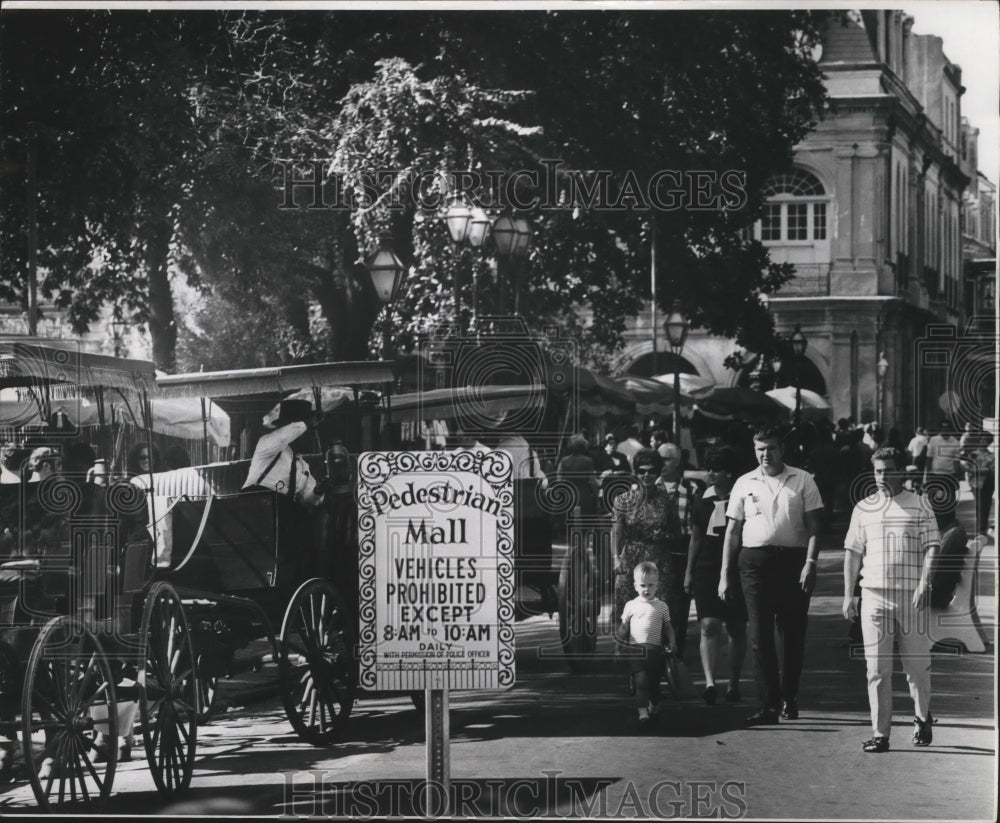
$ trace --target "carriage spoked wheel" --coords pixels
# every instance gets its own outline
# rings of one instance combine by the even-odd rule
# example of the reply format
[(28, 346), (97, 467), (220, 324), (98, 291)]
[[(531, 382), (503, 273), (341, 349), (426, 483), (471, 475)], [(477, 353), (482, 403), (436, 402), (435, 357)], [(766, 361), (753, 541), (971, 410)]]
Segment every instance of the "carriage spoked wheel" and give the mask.
[(17, 712), (20, 702), (21, 687), (23, 683), (23, 672), (13, 648), (0, 639), (0, 786), (13, 780), (14, 769), (13, 765), (18, 747), (17, 740)]
[(326, 746), (335, 741), (342, 733), (353, 706), (356, 689), (356, 676), (353, 650), (354, 634), (345, 601), (330, 583), (320, 579), (312, 579), (303, 583), (295, 593), (284, 616), (280, 637), (280, 675), (282, 699), (287, 717), (300, 738), (314, 746)]
[(138, 695), (144, 745), (150, 770), (161, 796), (170, 797), (189, 786), (191, 780), (196, 748), (199, 690), (196, 664), (190, 634), (180, 598), (171, 585), (161, 581), (152, 587), (146, 597), (140, 631), (142, 662), (138, 675)]
[(570, 546), (561, 566), (557, 593), (560, 641), (570, 669), (575, 672), (581, 672), (585, 670), (596, 647), (599, 602), (596, 570), (589, 554), (582, 545), (575, 544)]
[(219, 676), (206, 671), (207, 665), (203, 655), (199, 655), (197, 659), (197, 672), (199, 703), (197, 720), (199, 724), (206, 724), (212, 719), (215, 713)]
[(100, 746), (96, 736), (102, 733), (107, 741), (117, 738), (117, 709), (112, 669), (97, 637), (78, 620), (66, 615), (49, 620), (39, 633), (29, 657), (22, 696), (21, 740), (26, 768), (37, 801), (43, 812), (90, 814), (101, 809), (110, 795), (117, 763), (117, 746)]

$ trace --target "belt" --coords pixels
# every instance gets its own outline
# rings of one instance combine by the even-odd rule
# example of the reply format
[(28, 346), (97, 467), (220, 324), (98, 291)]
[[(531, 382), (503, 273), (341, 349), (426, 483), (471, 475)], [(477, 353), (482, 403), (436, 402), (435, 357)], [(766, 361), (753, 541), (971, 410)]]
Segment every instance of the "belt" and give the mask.
[(806, 547), (800, 546), (796, 546), (792, 547), (788, 546), (768, 545), (761, 546), (755, 546), (753, 547), (747, 546), (743, 548), (772, 552), (802, 552), (806, 551)]

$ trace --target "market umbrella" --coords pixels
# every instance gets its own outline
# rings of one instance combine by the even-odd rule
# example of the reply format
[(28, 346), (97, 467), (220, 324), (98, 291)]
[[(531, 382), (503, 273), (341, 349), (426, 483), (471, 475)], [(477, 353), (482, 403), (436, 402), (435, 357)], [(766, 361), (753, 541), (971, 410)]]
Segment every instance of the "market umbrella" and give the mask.
[[(673, 388), (662, 383), (657, 380), (633, 375), (623, 375), (615, 379), (615, 383), (634, 397), (636, 411), (644, 416), (654, 414), (668, 415), (673, 413), (675, 400)], [(685, 398), (682, 391), (681, 402), (690, 402), (690, 398)]]
[[(583, 373), (580, 380), (582, 390), (581, 393), (585, 406), (602, 406), (605, 413), (620, 414), (628, 414), (635, 408), (636, 400), (634, 394), (630, 392), (613, 379), (602, 375), (595, 374), (583, 369)], [(588, 379), (593, 382), (590, 388), (586, 388)]]
[(695, 409), (710, 418), (721, 420), (731, 420), (736, 419), (750, 421), (787, 420), (788, 410), (780, 403), (766, 394), (747, 388), (734, 386), (716, 389), (711, 396), (697, 403)]
[[(816, 392), (802, 388), (801, 393), (801, 403), (800, 407), (802, 415), (811, 419), (821, 419), (831, 415), (831, 408), (829, 402)], [(796, 389), (793, 385), (769, 390), (766, 394), (790, 411), (794, 410), (796, 406)]]
[[(679, 377), (679, 384), (683, 403), (685, 398), (690, 398), (693, 402), (710, 396), (715, 392), (715, 383), (710, 379), (697, 374), (681, 373)], [(656, 375), (653, 379), (670, 387), (674, 386), (675, 375), (671, 372), (666, 374)]]
[(560, 370), (548, 379), (548, 390), (579, 402), (579, 410), (594, 416), (631, 414), (635, 408), (635, 397), (615, 380), (606, 376), (597, 374), (582, 366), (573, 366)]
[(481, 428), (500, 422), (511, 412), (533, 416), (544, 406), (546, 387), (540, 384), (514, 386), (474, 386), (436, 389), (427, 391), (396, 395), (383, 399), (383, 403), (390, 404), (394, 421), (467, 419)]

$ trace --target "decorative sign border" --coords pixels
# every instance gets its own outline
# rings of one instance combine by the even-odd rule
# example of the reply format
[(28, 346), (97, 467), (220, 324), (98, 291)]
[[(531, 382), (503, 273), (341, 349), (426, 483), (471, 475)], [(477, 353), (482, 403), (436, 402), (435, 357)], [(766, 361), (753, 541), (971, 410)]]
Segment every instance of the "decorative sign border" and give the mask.
[[(410, 691), (428, 688), (437, 689), (485, 690), (510, 688), (515, 683), (515, 603), (513, 528), (513, 470), (510, 455), (502, 451), (462, 451), (368, 452), (360, 454), (357, 491), (359, 540), (359, 637), (360, 687), (371, 690)], [(391, 663), (378, 659), (379, 639), (377, 635), (377, 597), (380, 589), (376, 559), (377, 529), (389, 529), (388, 516), (376, 506), (376, 493), (398, 475), (422, 473), (433, 481), (454, 473), (476, 474), (488, 486), (499, 505), (496, 521), (496, 546), (479, 546), (475, 555), (496, 568), (496, 652), (489, 660), (478, 661), (474, 658), (456, 659), (438, 654)]]

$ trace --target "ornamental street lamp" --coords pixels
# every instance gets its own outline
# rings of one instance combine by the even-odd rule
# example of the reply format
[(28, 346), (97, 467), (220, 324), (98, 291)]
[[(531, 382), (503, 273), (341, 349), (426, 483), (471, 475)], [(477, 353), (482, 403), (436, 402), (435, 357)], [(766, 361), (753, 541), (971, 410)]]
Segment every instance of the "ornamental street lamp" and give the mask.
[(758, 354), (749, 361), (753, 366), (748, 375), (749, 381), (749, 387), (754, 391), (761, 392), (765, 392), (774, 387), (775, 381), (775, 371), (773, 359), (762, 354)]
[(111, 320), (110, 325), (112, 333), (112, 342), (115, 357), (121, 357), (124, 349), (124, 337), (125, 333), (128, 329), (128, 324), (122, 320), (118, 318)]
[(527, 256), (530, 246), (532, 231), (531, 223), (522, 216), (517, 216), (508, 211), (500, 215), (493, 224), (492, 234), (497, 251), (499, 302), (498, 308), (500, 315), (506, 311), (506, 282), (509, 278), (509, 272), (513, 271), (515, 312), (519, 312), (520, 292), (519, 271), (516, 267), (516, 261)]
[(795, 363), (795, 375), (796, 401), (794, 415), (794, 423), (795, 429), (799, 427), (801, 419), (801, 362), (806, 350), (808, 342), (801, 330), (800, 324), (796, 324), (795, 329), (789, 340)]
[(391, 308), (401, 289), (406, 273), (406, 269), (402, 261), (391, 249), (391, 232), (382, 232), (379, 237), (379, 247), (365, 265), (368, 270), (378, 298), (385, 308), (383, 332), (383, 346), (382, 355), (384, 361), (392, 358)]
[(494, 221), (492, 234), (497, 253), (496, 264), (498, 296), (498, 314), (504, 314), (506, 307), (506, 281), (509, 276), (509, 264), (517, 238), (518, 230), (511, 212), (504, 212)]
[(689, 321), (681, 310), (680, 300), (675, 300), (670, 314), (665, 322), (665, 332), (672, 352), (676, 357), (674, 367), (674, 414), (675, 444), (680, 448), (681, 436), (680, 411), (680, 360), (689, 330)]
[[(460, 249), (467, 244), (475, 249), (483, 248), (491, 234), (492, 224), (486, 212), (478, 206), (471, 206), (464, 195), (459, 194), (454, 196), (442, 216), (452, 240)], [(472, 326), (476, 327), (478, 312), (478, 267), (474, 265), (472, 269)], [(460, 311), (460, 286), (457, 267), (454, 277), (455, 324), (457, 329), (461, 328)]]
[[(464, 194), (457, 194), (452, 197), (451, 203), (445, 211), (443, 217), (452, 240), (460, 248), (468, 240), (473, 216), (473, 211)], [(453, 284), (454, 318), (456, 333), (460, 333), (461, 325), (460, 291), (459, 272), (460, 265), (456, 265), (453, 274)], [(461, 258), (461, 250), (458, 254)]]
[(453, 242), (460, 244), (465, 242), (473, 215), (471, 208), (463, 195), (455, 195), (445, 212), (444, 219)]
[(532, 225), (524, 216), (517, 216), (514, 221), (517, 233), (511, 255), (518, 260), (513, 270), (514, 282), (514, 308), (515, 314), (520, 314), (520, 298), (523, 274), (524, 274), (523, 266), (519, 261), (527, 257), (530, 247), (532, 235)]
[(469, 245), (475, 248), (482, 248), (491, 235), (492, 224), (489, 217), (483, 209), (478, 207), (473, 207), (466, 238)]
[(878, 406), (878, 416), (879, 426), (882, 427), (884, 418), (885, 390), (885, 379), (890, 365), (885, 356), (885, 352), (881, 351), (877, 366), (878, 381), (877, 386), (879, 391)]

